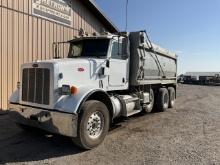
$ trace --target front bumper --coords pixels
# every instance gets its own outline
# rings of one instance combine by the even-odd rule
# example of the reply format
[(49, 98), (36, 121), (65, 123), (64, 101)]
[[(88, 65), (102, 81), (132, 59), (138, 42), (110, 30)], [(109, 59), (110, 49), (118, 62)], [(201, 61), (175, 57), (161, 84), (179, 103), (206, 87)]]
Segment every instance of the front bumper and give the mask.
[(57, 111), (44, 110), (44, 109), (30, 107), (17, 104), (9, 104), (9, 114), (12, 120), (16, 123), (38, 128), (46, 131), (71, 137), (76, 137), (77, 135), (77, 126), (78, 116), (74, 114), (65, 113)]

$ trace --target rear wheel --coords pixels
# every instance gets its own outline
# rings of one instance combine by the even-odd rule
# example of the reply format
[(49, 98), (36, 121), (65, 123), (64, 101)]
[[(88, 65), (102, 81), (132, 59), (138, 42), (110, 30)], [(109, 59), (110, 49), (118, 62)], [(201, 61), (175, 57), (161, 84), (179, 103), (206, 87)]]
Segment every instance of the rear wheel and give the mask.
[(163, 112), (167, 110), (169, 105), (169, 94), (167, 89), (165, 88), (160, 88), (158, 93), (157, 100), (157, 107), (158, 111)]
[(173, 108), (175, 105), (176, 93), (174, 88), (173, 87), (169, 87), (168, 89), (169, 95), (169, 108)]
[(79, 123), (78, 127), (77, 136), (76, 138), (73, 138), (73, 142), (80, 147), (84, 149), (91, 149), (98, 146), (99, 144), (103, 142), (104, 139), (107, 134), (109, 129), (110, 117), (109, 112), (105, 104), (99, 101), (94, 100), (90, 100), (85, 102), (82, 108), (82, 112), (79, 115)]
[(149, 104), (145, 104), (143, 108), (145, 112), (150, 113), (152, 112), (154, 105), (154, 92), (151, 88), (150, 91), (150, 103)]

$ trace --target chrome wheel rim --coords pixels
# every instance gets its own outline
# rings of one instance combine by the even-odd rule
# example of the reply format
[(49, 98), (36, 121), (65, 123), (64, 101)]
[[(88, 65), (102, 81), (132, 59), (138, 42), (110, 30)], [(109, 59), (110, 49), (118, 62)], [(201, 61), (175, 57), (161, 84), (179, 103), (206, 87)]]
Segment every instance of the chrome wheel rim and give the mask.
[(93, 113), (92, 113), (88, 119), (87, 126), (87, 133), (90, 138), (94, 139), (98, 138), (101, 134), (103, 130), (104, 124), (104, 118), (103, 114), (97, 111)]

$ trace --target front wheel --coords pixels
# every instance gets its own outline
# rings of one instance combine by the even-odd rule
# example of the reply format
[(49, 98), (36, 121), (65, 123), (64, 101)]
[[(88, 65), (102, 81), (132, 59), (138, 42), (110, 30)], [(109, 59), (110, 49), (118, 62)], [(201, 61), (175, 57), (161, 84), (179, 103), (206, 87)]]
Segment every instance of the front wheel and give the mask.
[(73, 138), (73, 142), (80, 147), (84, 149), (91, 149), (98, 146), (98, 145), (102, 143), (104, 139), (107, 134), (109, 129), (110, 117), (109, 112), (105, 104), (99, 101), (94, 100), (90, 100), (85, 102), (79, 115), (79, 122), (78, 126), (77, 137)]

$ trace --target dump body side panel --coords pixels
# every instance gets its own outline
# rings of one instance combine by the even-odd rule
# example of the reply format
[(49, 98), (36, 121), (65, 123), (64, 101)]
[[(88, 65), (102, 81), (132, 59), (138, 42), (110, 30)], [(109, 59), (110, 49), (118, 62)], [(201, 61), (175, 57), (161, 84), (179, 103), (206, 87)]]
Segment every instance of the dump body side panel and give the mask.
[(134, 86), (142, 84), (163, 84), (176, 83), (177, 67), (177, 61), (176, 57), (173, 53), (167, 52), (162, 48), (158, 47), (153, 44), (153, 50), (148, 47), (149, 43), (144, 43), (144, 44), (140, 42), (140, 32), (132, 32), (129, 37), (130, 41), (130, 53), (131, 51), (130, 60), (130, 85)]

